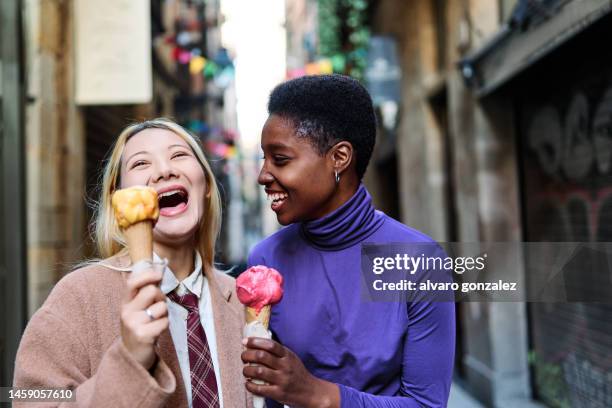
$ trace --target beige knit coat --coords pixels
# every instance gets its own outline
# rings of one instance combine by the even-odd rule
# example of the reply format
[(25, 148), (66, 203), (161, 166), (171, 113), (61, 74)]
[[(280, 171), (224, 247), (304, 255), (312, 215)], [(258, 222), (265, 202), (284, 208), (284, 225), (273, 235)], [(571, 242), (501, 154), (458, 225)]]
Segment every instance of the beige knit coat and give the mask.
[[(186, 393), (176, 353), (169, 330), (162, 332), (156, 347), (159, 360), (152, 376), (129, 353), (120, 340), (120, 311), (129, 272), (120, 272), (98, 264), (73, 271), (59, 281), (43, 305), (31, 318), (21, 340), (15, 364), (14, 386), (22, 388), (69, 388), (75, 390), (76, 402), (64, 403), (66, 407), (156, 407), (187, 407)], [(245, 388), (240, 355), (242, 350), (242, 331), (244, 323), (244, 310), (236, 295), (234, 279), (219, 272), (207, 273), (212, 301), (224, 404), (225, 408), (251, 407), (251, 400)], [(129, 256), (115, 256), (104, 262), (125, 269), (129, 264)], [(15, 403), (14, 407), (64, 406), (57, 403)]]

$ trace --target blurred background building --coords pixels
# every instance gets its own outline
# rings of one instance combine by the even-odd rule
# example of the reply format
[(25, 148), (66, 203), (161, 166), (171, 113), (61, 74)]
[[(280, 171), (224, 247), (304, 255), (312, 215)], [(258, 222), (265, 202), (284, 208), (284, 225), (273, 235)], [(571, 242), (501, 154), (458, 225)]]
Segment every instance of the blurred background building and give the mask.
[[(612, 202), (612, 59), (605, 47), (612, 34), (612, 4), (606, 0), (198, 0), (17, 0), (0, 2), (0, 225), (0, 305), (0, 385), (11, 384), (13, 355), (28, 317), (40, 306), (55, 283), (78, 261), (95, 255), (87, 232), (104, 157), (120, 130), (130, 122), (158, 116), (174, 118), (201, 138), (223, 189), (224, 223), (217, 260), (225, 268), (240, 272), (250, 247), (278, 227), (255, 181), (259, 170), (259, 134), (266, 117), (266, 100), (271, 89), (286, 78), (337, 71), (361, 79), (372, 94), (380, 124), (377, 145), (365, 181), (378, 207), (410, 226), (420, 229), (439, 241), (482, 242), (562, 241), (573, 242), (610, 241)], [(600, 303), (471, 303), (457, 304), (458, 328), (455, 381), (450, 406), (530, 407), (611, 407), (612, 399), (612, 305)], [(524, 280), (526, 257), (501, 266), (507, 279)], [(612, 276), (584, 275), (592, 290), (610, 291)]]

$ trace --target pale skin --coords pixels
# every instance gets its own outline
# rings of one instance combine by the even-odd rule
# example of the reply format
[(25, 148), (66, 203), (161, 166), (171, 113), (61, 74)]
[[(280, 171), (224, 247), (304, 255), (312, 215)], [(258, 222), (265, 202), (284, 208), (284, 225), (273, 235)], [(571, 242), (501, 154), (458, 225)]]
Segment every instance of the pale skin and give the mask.
[[(189, 198), (186, 209), (176, 214), (165, 214), (162, 210), (154, 229), (153, 248), (157, 255), (168, 260), (170, 269), (174, 272), (178, 281), (182, 281), (193, 271), (194, 263), (195, 237), (204, 213), (204, 198), (207, 193), (206, 176), (197, 158), (185, 140), (171, 131), (162, 129), (145, 129), (130, 138), (126, 144), (122, 155), (120, 177), (122, 188), (138, 185), (146, 185), (159, 191), (164, 189), (180, 187), (186, 190)], [(164, 295), (159, 286), (163, 274), (159, 271), (149, 270), (136, 275), (131, 275), (127, 282), (127, 290), (121, 311), (121, 339), (126, 349), (145, 369), (150, 370), (156, 363), (157, 359), (154, 346), (161, 333), (169, 327), (168, 312)], [(154, 317), (152, 321), (145, 311), (148, 308)]]

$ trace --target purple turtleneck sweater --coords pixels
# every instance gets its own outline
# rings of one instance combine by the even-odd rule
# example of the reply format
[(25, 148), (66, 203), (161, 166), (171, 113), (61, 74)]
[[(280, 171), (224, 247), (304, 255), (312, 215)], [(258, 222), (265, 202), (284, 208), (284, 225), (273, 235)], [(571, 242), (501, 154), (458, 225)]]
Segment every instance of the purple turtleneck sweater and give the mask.
[[(299, 356), (307, 369), (316, 377), (339, 384), (342, 408), (355, 407), (446, 407), (452, 375), (455, 341), (455, 303), (425, 302), (414, 303), (388, 302), (363, 302), (360, 295), (362, 277), (360, 267), (361, 243), (422, 242), (433, 242), (429, 237), (394, 220), (372, 206), (371, 197), (362, 184), (353, 197), (338, 209), (321, 219), (287, 226), (258, 244), (249, 255), (249, 266), (261, 264), (277, 269), (284, 277), (284, 296), (280, 303), (273, 306), (270, 327), (277, 339)], [(268, 407), (281, 406), (269, 401)]]

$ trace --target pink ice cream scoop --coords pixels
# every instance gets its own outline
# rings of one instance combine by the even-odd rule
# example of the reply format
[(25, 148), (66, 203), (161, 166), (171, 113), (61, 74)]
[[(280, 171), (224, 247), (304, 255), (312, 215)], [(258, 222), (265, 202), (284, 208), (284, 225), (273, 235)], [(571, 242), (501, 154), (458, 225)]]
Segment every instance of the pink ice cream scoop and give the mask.
[(278, 303), (281, 299), (283, 295), (283, 288), (282, 290), (283, 279), (279, 272), (272, 268), (261, 265), (257, 265), (249, 268), (238, 277), (236, 281), (237, 294), (240, 302), (247, 307), (255, 309), (258, 313), (266, 306)]

